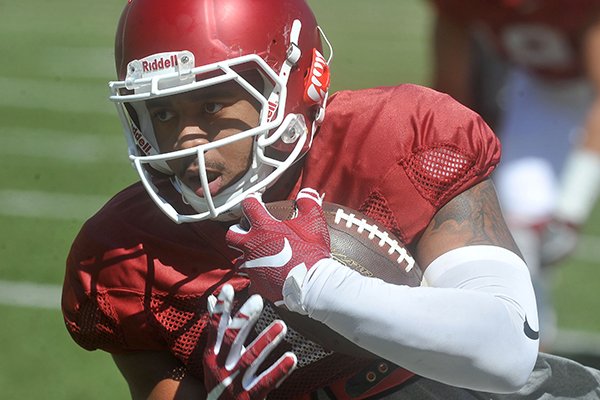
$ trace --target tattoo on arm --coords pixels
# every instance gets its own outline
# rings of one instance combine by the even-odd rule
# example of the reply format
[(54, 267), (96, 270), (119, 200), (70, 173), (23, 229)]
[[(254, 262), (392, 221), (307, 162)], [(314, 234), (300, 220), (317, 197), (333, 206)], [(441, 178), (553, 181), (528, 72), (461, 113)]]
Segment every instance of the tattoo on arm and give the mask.
[(417, 256), (420, 260), (420, 265), (426, 266), (438, 256), (450, 250), (463, 246), (489, 244), (506, 248), (520, 255), (520, 251), (516, 245), (512, 236), (507, 227), (501, 211), (493, 184), (489, 179), (478, 184), (454, 198), (437, 212), (422, 236), (417, 246)]

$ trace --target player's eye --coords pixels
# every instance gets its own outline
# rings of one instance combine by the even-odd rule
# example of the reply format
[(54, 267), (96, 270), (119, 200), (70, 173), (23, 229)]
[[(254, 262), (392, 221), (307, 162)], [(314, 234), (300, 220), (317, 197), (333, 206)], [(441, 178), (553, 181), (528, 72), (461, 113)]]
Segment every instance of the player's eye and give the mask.
[(158, 110), (153, 113), (153, 118), (161, 122), (166, 122), (170, 120), (174, 117), (174, 115), (171, 111), (165, 110)]
[(210, 102), (204, 104), (204, 111), (209, 114), (215, 114), (221, 110), (224, 106), (224, 105), (220, 103)]

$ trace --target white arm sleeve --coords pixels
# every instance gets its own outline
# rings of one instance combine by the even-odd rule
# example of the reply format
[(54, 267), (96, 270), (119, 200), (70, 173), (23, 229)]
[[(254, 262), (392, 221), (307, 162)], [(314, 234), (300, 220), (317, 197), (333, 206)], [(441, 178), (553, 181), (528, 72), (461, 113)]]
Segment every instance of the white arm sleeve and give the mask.
[(454, 386), (499, 393), (516, 391), (524, 385), (534, 366), (538, 349), (538, 323), (535, 298), (527, 266), (515, 253), (503, 248), (485, 245), (464, 247), (447, 252), (432, 262), (423, 276), (427, 286), (412, 287), (389, 284), (381, 280), (362, 276), (330, 259), (322, 260), (312, 269), (302, 285), (301, 305), (311, 317), (322, 322), (362, 347), (417, 374)]

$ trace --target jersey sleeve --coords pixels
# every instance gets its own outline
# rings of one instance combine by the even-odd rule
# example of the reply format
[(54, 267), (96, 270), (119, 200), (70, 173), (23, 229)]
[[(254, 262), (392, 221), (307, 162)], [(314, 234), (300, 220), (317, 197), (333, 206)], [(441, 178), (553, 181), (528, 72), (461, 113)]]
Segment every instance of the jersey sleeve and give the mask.
[[(437, 211), (453, 198), (490, 176), (500, 160), (500, 144), (496, 136), (479, 115), (448, 96), (429, 89), (413, 86), (406, 89), (414, 103), (399, 124), (403, 139), (398, 146), (399, 159), (392, 163), (377, 187), (378, 194), (386, 202), (404, 237), (408, 242), (412, 242), (427, 226)], [(407, 105), (402, 101), (394, 106), (401, 107)]]
[(410, 244), (422, 233), (438, 210), (452, 198), (490, 176), (500, 158), (500, 145), (495, 135), (479, 115), (445, 94), (418, 85), (406, 84), (401, 86), (338, 92), (330, 100), (325, 122), (315, 139), (305, 167), (302, 186), (316, 188), (326, 193), (328, 201), (345, 205), (362, 212), (378, 221), (406, 244)]
[(157, 350), (165, 347), (159, 336), (148, 322), (144, 308), (144, 289), (140, 279), (131, 279), (145, 269), (147, 259), (141, 246), (126, 249), (122, 248), (109, 251), (94, 251), (94, 245), (88, 236), (86, 226), (74, 242), (68, 257), (62, 297), (62, 309), (66, 327), (75, 342), (87, 350), (101, 349), (113, 353), (125, 352), (135, 350)]

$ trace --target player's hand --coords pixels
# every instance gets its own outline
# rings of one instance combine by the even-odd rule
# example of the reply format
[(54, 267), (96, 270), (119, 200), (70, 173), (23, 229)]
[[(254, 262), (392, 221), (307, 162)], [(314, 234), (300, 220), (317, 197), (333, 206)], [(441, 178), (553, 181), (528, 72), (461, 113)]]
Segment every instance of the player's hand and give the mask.
[(304, 278), (308, 272), (318, 261), (330, 258), (330, 239), (326, 220), (322, 208), (322, 198), (314, 189), (302, 189), (296, 197), (297, 214), (294, 218), (283, 221), (275, 219), (267, 210), (259, 194), (252, 194), (242, 201), (242, 210), (250, 226), (248, 230), (239, 225), (232, 226), (227, 233), (226, 239), (229, 246), (243, 252), (243, 262), (240, 267), (240, 272), (247, 274), (251, 281), (250, 290), (279, 305), (284, 302), (291, 308), (286, 298), (290, 297), (297, 298)]
[(253, 295), (247, 300), (232, 319), (231, 312), (234, 296), (234, 291), (231, 285), (225, 284), (217, 298), (210, 296), (208, 300), (208, 308), (210, 315), (208, 343), (203, 357), (204, 371), (204, 382), (208, 393), (207, 400), (223, 399), (240, 400), (263, 399), (285, 379), (290, 375), (297, 363), (297, 357), (291, 352), (286, 352), (273, 364), (257, 376), (257, 370), (264, 360), (278, 345), (286, 334), (287, 328), (283, 321), (276, 320), (264, 330), (260, 334), (246, 349), (244, 343), (250, 331), (256, 322), (263, 308), (263, 302), (261, 296)]
[(563, 221), (553, 220), (544, 226), (541, 235), (541, 262), (542, 266), (550, 266), (561, 262), (574, 252), (579, 238), (579, 227), (573, 224)]

